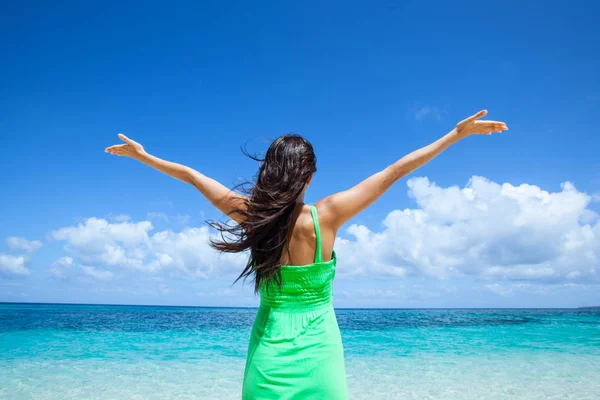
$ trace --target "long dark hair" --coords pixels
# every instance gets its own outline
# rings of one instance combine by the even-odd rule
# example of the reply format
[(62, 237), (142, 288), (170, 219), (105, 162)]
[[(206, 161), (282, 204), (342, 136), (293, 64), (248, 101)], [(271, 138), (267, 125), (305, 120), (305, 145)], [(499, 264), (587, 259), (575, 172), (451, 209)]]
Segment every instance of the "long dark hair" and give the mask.
[(245, 268), (236, 280), (250, 278), (254, 280), (255, 291), (259, 290), (261, 284), (266, 283), (268, 288), (272, 281), (281, 287), (281, 259), (284, 251), (290, 251), (287, 247), (290, 233), (296, 220), (295, 212), (297, 201), (311, 176), (316, 170), (316, 158), (313, 147), (306, 139), (296, 134), (287, 134), (276, 139), (272, 142), (263, 158), (244, 153), (261, 164), (254, 184), (250, 183), (239, 185), (248, 196), (243, 205), (232, 212), (242, 217), (243, 223), (232, 225), (213, 221), (208, 223), (221, 233), (220, 240), (211, 240), (210, 245), (221, 252), (238, 253), (249, 249), (250, 255)]

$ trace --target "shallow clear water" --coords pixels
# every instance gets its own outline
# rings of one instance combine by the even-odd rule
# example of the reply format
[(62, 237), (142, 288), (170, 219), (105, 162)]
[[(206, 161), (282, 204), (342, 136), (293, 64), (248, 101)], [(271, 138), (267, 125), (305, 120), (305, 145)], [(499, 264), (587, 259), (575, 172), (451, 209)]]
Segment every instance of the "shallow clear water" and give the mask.
[[(239, 399), (248, 337), (256, 309), (113, 306), (0, 304), (0, 399)], [(409, 310), (337, 309), (337, 314), (344, 341), (350, 399), (600, 399), (600, 310)]]

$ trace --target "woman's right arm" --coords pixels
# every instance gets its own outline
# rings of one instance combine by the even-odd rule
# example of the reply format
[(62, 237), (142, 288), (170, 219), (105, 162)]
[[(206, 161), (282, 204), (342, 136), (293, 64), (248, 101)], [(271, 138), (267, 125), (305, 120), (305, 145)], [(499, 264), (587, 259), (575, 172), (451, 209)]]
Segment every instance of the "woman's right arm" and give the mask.
[(436, 141), (405, 156), (383, 170), (371, 176), (350, 189), (331, 195), (319, 201), (316, 205), (324, 222), (336, 232), (344, 223), (365, 209), (375, 201), (399, 179), (430, 161), (451, 145), (472, 134), (490, 134), (494, 132), (500, 132), (508, 129), (504, 122), (477, 120), (487, 114), (487, 110), (483, 110), (478, 113), (462, 121), (450, 132)]
[(241, 194), (235, 192), (213, 179), (204, 175), (192, 168), (181, 164), (161, 159), (146, 152), (141, 144), (129, 138), (122, 134), (118, 134), (119, 138), (125, 142), (125, 144), (111, 146), (105, 149), (106, 152), (116, 155), (129, 157), (145, 164), (167, 175), (193, 186), (205, 196), (215, 207), (238, 223), (242, 223), (245, 218), (241, 215), (236, 210), (245, 210), (247, 197)]

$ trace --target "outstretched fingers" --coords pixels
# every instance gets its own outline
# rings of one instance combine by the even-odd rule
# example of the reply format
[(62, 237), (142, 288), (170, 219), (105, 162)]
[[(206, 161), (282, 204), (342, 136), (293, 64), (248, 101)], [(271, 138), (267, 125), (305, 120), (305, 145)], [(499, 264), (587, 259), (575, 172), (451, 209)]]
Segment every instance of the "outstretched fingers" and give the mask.
[(506, 124), (504, 122), (500, 121), (484, 120), (480, 120), (482, 121), (477, 121), (477, 124), (488, 124), (493, 125), (506, 126)]
[(475, 122), (476, 126), (477, 125), (495, 126), (506, 127), (506, 123), (501, 121), (482, 120), (480, 120)]
[(119, 155), (123, 155), (124, 153), (124, 147), (128, 145), (112, 145), (114, 146), (107, 147), (105, 150), (105, 152), (112, 154)]
[(508, 129), (505, 123), (497, 121), (475, 121), (476, 132), (487, 134), (495, 133), (499, 133), (503, 131)]

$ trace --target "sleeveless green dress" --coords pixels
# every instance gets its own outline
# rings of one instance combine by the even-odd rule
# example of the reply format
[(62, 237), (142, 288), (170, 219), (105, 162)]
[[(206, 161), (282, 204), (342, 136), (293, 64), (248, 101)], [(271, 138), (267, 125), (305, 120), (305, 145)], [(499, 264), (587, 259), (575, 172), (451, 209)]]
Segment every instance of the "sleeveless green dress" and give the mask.
[(313, 264), (301, 266), (281, 266), (282, 287), (280, 291), (276, 285), (270, 286), (268, 293), (265, 286), (260, 288), (260, 305), (251, 334), (244, 376), (242, 400), (344, 400), (348, 399), (342, 341), (332, 302), (332, 282), (335, 276), (336, 256), (334, 252), (330, 261), (324, 262), (322, 258), (321, 237), (316, 207), (311, 205), (311, 212), (315, 229), (316, 243), (315, 259)]

